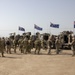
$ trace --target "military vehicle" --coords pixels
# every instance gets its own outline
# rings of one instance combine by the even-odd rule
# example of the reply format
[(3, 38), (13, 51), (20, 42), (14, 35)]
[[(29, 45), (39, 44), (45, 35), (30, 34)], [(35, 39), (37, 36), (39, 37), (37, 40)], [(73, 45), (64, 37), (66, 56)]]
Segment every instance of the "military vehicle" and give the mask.
[(41, 34), (42, 39), (41, 37), (41, 39), (45, 40), (44, 45), (45, 43), (45, 48), (47, 48), (47, 43), (48, 39), (51, 39), (52, 43), (52, 46), (51, 46), (54, 50), (55, 46), (56, 35), (51, 35), (48, 33), (45, 33)]
[(43, 38), (46, 42), (47, 41), (50, 35), (49, 33), (45, 33), (41, 34), (42, 40)]
[(51, 35), (50, 38), (52, 42), (52, 46), (51, 46), (54, 50), (56, 48), (55, 45), (55, 43), (57, 35)]
[(28, 38), (29, 41), (31, 34), (31, 32), (25, 32), (27, 33), (23, 33), (22, 36)]
[(70, 44), (72, 41), (72, 36), (73, 32), (71, 31), (64, 31), (60, 33), (58, 37), (59, 37), (61, 44), (61, 48), (71, 48), (71, 44)]
[(15, 33), (10, 33), (10, 34), (9, 38), (13, 40), (14, 40), (15, 36)]
[(40, 36), (41, 42), (41, 46), (45, 51), (47, 48), (47, 42), (50, 34), (46, 33), (41, 34), (41, 38)]

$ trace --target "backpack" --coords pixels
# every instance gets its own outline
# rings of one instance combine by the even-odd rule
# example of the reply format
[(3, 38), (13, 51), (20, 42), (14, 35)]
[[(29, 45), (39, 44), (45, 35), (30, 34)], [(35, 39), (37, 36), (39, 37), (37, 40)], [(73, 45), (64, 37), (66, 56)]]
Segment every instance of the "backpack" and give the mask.
[(8, 41), (5, 43), (8, 45), (10, 45), (10, 42)]

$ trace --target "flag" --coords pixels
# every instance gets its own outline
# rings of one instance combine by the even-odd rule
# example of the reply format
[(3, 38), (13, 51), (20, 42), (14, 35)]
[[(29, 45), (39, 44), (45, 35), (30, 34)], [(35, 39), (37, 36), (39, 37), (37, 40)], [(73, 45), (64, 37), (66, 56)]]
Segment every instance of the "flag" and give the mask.
[(75, 27), (75, 20), (74, 22), (74, 29)]
[(25, 31), (25, 29), (24, 28), (19, 26), (19, 30), (21, 31)]
[(41, 31), (44, 29), (40, 27), (35, 24), (34, 23), (34, 28)]
[(55, 24), (51, 23), (50, 26), (51, 27), (55, 28), (59, 28), (59, 24)]

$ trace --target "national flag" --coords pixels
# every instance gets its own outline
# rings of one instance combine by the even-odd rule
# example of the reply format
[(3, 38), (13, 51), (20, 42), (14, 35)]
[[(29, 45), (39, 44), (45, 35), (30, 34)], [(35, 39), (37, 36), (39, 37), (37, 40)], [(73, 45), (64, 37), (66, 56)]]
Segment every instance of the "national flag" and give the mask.
[(44, 29), (40, 27), (35, 24), (34, 23), (34, 28), (41, 31)]
[(25, 31), (25, 29), (24, 28), (19, 26), (19, 30), (21, 31)]
[(74, 22), (74, 29), (75, 27), (75, 20)]
[(51, 23), (50, 26), (51, 27), (55, 28), (59, 28), (59, 24), (55, 24)]

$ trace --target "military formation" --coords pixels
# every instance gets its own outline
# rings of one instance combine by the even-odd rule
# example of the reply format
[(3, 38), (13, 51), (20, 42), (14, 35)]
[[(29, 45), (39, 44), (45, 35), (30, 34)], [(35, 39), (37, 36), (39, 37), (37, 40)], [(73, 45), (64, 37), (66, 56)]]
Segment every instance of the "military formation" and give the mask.
[[(73, 35), (72, 37), (67, 35), (66, 37), (69, 37), (68, 41), (69, 39), (68, 45), (64, 45), (65, 43), (66, 42), (62, 43), (64, 42), (62, 41), (64, 37), (59, 35), (57, 36), (51, 35), (46, 33), (44, 34), (37, 33), (36, 35), (26, 34), (25, 34), (21, 36), (19, 35), (18, 37), (14, 36), (13, 35), (13, 39), (12, 37), (4, 38), (5, 37), (0, 38), (0, 52), (2, 57), (6, 57), (4, 55), (4, 53), (11, 54), (12, 54), (12, 48), (14, 50), (14, 54), (15, 52), (16, 54), (18, 49), (21, 53), (26, 54), (32, 53), (33, 48), (34, 50), (34, 54), (40, 54), (40, 50), (44, 49), (42, 50), (48, 50), (48, 53), (46, 54), (51, 55), (51, 51), (53, 47), (54, 48), (57, 55), (58, 54), (59, 54), (63, 47), (67, 46), (70, 47), (73, 53), (72, 52), (72, 56), (75, 56), (75, 38)], [(71, 38), (71, 42), (70, 40)]]

